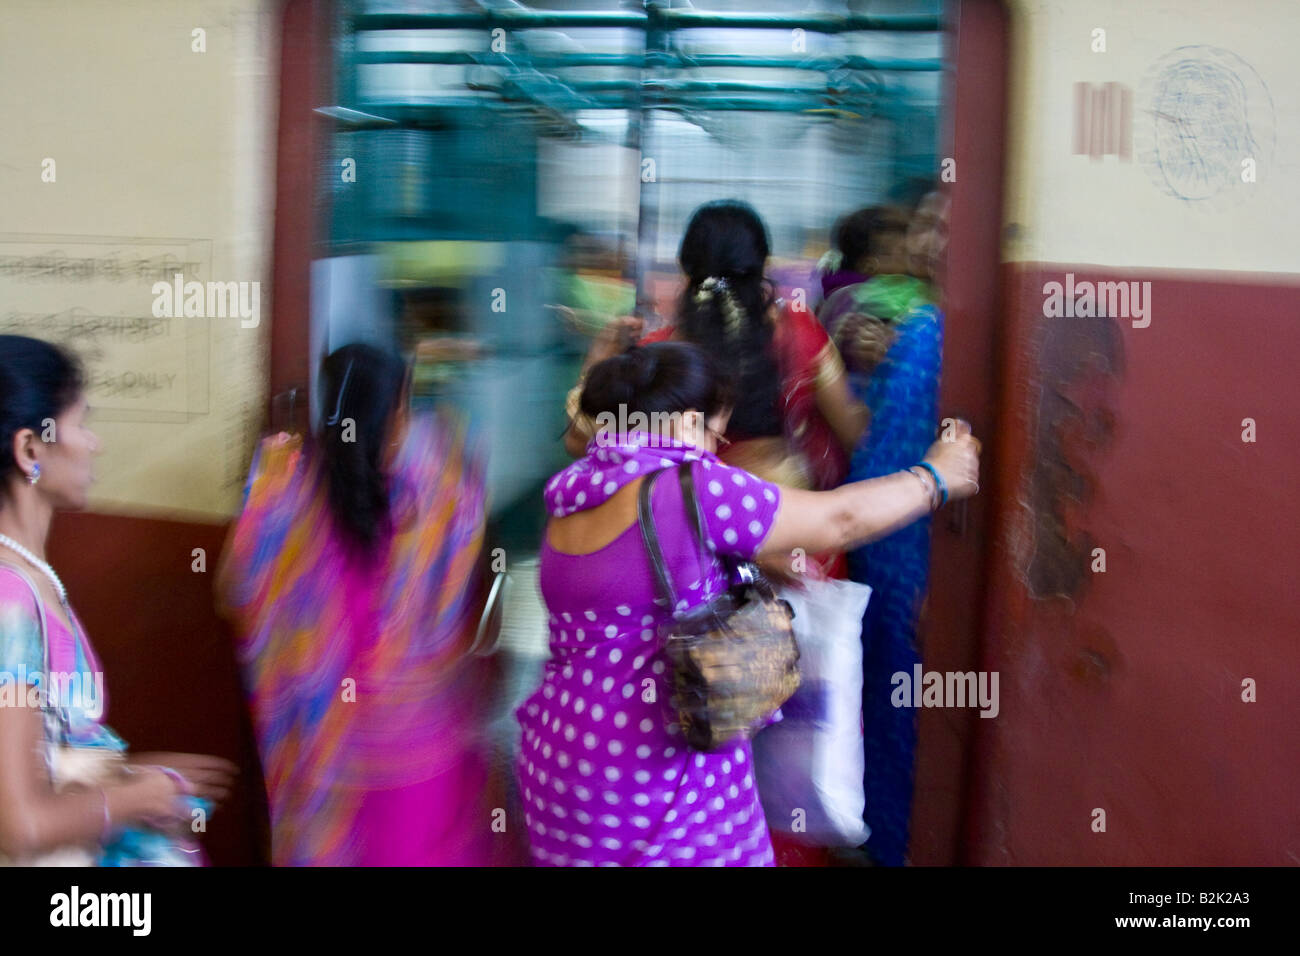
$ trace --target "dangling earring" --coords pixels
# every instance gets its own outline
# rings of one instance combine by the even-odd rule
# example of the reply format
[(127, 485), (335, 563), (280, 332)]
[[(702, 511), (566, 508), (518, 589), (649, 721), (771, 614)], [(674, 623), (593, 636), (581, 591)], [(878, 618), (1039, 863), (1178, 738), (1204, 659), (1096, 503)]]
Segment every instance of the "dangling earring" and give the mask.
[(39, 463), (34, 463), (32, 472), (28, 477), (29, 484), (34, 486), (39, 480), (41, 472)]

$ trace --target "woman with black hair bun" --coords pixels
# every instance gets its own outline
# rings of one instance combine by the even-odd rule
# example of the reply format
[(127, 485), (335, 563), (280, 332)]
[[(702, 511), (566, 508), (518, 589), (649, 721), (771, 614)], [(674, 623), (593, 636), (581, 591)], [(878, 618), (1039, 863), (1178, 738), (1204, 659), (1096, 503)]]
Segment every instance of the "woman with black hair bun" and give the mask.
[[(968, 497), (978, 491), (978, 443), (962, 425), (949, 442), (935, 442), (911, 468), (821, 493), (782, 486), (720, 460), (716, 450), (733, 414), (734, 388), (711, 354), (692, 343), (666, 342), (643, 346), (592, 366), (580, 397), (580, 411), (597, 426), (586, 455), (550, 479), (543, 493), (550, 518), (540, 551), (539, 586), (549, 614), (551, 656), (540, 686), (516, 712), (524, 733), (517, 771), (534, 863), (549, 865), (774, 865), (773, 846), (756, 790), (751, 746), (745, 739), (708, 753), (691, 750), (670, 704), (672, 675), (663, 634), (678, 612), (688, 614), (730, 586), (720, 558), (739, 560), (788, 559), (792, 551), (838, 552), (882, 537), (929, 514), (946, 501)], [(648, 503), (677, 602), (662, 597), (638, 525), (638, 498), (644, 480), (684, 465), (700, 505), (703, 545), (695, 538), (679, 480), (659, 480), (650, 487)]]
[[(699, 344), (731, 372), (737, 398), (727, 431), (723, 459), (787, 487), (821, 490), (837, 486), (847, 470), (847, 455), (867, 428), (866, 408), (850, 393), (838, 352), (810, 311), (776, 299), (773, 286), (763, 275), (770, 249), (766, 228), (753, 208), (743, 202), (728, 200), (704, 204), (693, 213), (679, 248), (679, 263), (687, 279), (674, 324), (643, 338), (643, 344), (673, 340)], [(565, 446), (576, 456), (590, 437), (591, 425), (576, 414), (576, 401), (571, 401), (572, 424)], [(616, 341), (609, 336), (594, 349), (591, 360), (612, 353)]]

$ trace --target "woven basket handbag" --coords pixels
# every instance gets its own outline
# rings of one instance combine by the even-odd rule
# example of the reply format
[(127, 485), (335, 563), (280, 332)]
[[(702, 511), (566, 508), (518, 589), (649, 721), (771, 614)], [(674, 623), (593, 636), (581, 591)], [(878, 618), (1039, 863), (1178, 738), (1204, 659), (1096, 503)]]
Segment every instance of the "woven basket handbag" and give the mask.
[[(661, 602), (673, 611), (673, 620), (664, 627), (665, 649), (672, 668), (672, 696), (670, 702), (688, 744), (698, 751), (711, 752), (752, 736), (799, 686), (798, 655), (792, 624), (793, 613), (789, 604), (779, 599), (756, 566), (746, 562), (734, 566), (742, 582), (701, 605), (678, 613), (678, 600), (665, 563), (650, 504), (652, 485), (662, 472), (656, 472), (641, 483), (638, 501), (638, 523), (652, 564)], [(677, 468), (687, 515), (696, 541), (702, 550), (709, 553), (689, 462)], [(728, 571), (726, 558), (718, 556)]]

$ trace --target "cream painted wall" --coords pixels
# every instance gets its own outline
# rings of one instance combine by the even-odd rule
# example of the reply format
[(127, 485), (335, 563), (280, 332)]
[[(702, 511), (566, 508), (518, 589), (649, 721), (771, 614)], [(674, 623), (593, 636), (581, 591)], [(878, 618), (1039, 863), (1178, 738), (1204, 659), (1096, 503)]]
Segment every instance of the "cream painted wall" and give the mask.
[[(1106, 266), (1300, 273), (1300, 2), (1281, 0), (1093, 0), (1063, 3), (1046, 0), (1012, 0), (1011, 121), (1005, 222), (1016, 226), (1002, 249), (1005, 260), (1098, 264)], [(1185, 58), (1229, 64), (1237, 77), (1214, 95), (1180, 100), (1181, 128), (1196, 139), (1198, 153), (1212, 162), (1239, 164), (1242, 136), (1222, 135), (1225, 128), (1240, 130), (1243, 112), (1255, 145), (1258, 181), (1248, 185), (1237, 179), (1210, 198), (1191, 200), (1169, 194), (1160, 186), (1162, 167), (1177, 183), (1190, 174), (1171, 149), (1171, 120), (1154, 117), (1155, 91), (1170, 80), (1168, 54), (1182, 46), (1224, 48), (1240, 60), (1201, 50), (1185, 51)], [(1132, 161), (1074, 155), (1074, 83), (1119, 82), (1133, 89), (1134, 155)], [(1165, 122), (1161, 167), (1143, 158), (1143, 146), (1158, 122)], [(1092, 52), (1094, 28), (1105, 29), (1106, 53)], [(1244, 111), (1227, 106), (1243, 93)], [(1211, 71), (1212, 85), (1229, 74)]]
[[(278, 51), (276, 4), (270, 0), (7, 0), (0, 12), (0, 276), (0, 330), (64, 340), (82, 354), (91, 370), (95, 428), (104, 444), (92, 506), (99, 511), (183, 514), (218, 521), (234, 513), (265, 400), (265, 371), (271, 304), (270, 276)], [(246, 329), (238, 318), (152, 318), (153, 284), (177, 262), (192, 262), (185, 279), (259, 283), (259, 326)], [(44, 159), (54, 159), (55, 182), (42, 182)], [(204, 29), (206, 52), (193, 51), (195, 29)]]

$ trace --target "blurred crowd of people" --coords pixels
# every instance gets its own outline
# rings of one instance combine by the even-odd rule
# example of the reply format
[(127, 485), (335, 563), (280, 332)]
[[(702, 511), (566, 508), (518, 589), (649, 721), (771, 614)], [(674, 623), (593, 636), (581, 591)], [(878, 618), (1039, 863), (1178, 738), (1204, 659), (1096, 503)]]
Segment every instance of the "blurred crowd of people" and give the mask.
[[(942, 322), (939, 285), (948, 202), (933, 192), (913, 208), (878, 206), (847, 213), (833, 228), (833, 248), (804, 289), (779, 288), (768, 279), (769, 235), (757, 212), (742, 202), (718, 201), (695, 210), (678, 249), (684, 284), (671, 322), (649, 331), (640, 318), (598, 319), (636, 305), (623, 284), (575, 278), (562, 308), (571, 325), (595, 337), (569, 401), (571, 464), (551, 478), (538, 505), (549, 516), (538, 561), (551, 653), (533, 693), (519, 706), (513, 777), (496, 771), (484, 716), (500, 675), (480, 653), (489, 575), (483, 454), (455, 415), (410, 413), (411, 366), (374, 346), (345, 345), (323, 361), (320, 427), (307, 435), (274, 434), (259, 445), (218, 576), (218, 604), (233, 622), (269, 800), (275, 865), (772, 865), (790, 838), (763, 816), (748, 737), (709, 753), (689, 747), (676, 714), (664, 635), (675, 619), (732, 588), (731, 562), (756, 562), (769, 578), (797, 588), (802, 576), (855, 579), (874, 590), (862, 628), (867, 856), (890, 866), (905, 862), (915, 736), (914, 712), (889, 706), (889, 675), (919, 661), (915, 632), (927, 586), (928, 518), (941, 504), (977, 493), (979, 444), (964, 423), (936, 441)], [(211, 810), (228, 793), (234, 768), (219, 758), (178, 754), (134, 755), (85, 702), (47, 694), (36, 707), (0, 707), (0, 857), (33, 862), (72, 852), (100, 865), (198, 863), (203, 858), (188, 825), (196, 806)], [(93, 650), (45, 553), (53, 511), (85, 507), (95, 451), (80, 369), (65, 352), (45, 342), (5, 335), (0, 347), (0, 670), (41, 691), (48, 673), (98, 670)], [(665, 601), (643, 546), (639, 509), (650, 509), (678, 602)], [(670, 468), (684, 477), (641, 490), (649, 477)], [(597, 254), (577, 241), (575, 261)], [(606, 421), (654, 423), (611, 430)]]

